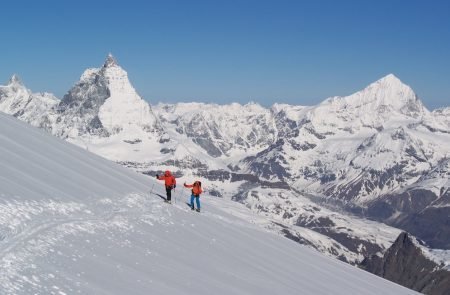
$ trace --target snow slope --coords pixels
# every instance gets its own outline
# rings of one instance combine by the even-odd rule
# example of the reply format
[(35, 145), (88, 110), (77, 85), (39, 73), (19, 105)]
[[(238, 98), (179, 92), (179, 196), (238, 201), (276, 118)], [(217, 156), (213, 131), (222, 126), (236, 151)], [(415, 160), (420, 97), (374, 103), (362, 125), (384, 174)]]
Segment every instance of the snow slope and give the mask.
[(178, 189), (175, 195), (178, 202), (171, 206), (161, 202), (162, 185), (142, 175), (135, 173), (56, 138), (4, 114), (0, 114), (0, 196), (0, 294), (242, 294), (414, 294), (414, 292), (304, 247), (281, 237), (267, 232), (248, 222), (249, 218), (230, 214), (220, 208), (240, 205), (234, 202), (203, 197), (203, 213), (190, 212), (184, 202), (188, 192)]

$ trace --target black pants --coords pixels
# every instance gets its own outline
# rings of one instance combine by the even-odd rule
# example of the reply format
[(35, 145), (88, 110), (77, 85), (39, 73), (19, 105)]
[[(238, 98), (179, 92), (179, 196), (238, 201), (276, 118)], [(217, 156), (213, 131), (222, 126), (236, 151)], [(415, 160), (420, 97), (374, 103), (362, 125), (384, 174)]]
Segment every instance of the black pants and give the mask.
[(172, 186), (167, 186), (166, 189), (167, 201), (171, 201), (171, 194)]

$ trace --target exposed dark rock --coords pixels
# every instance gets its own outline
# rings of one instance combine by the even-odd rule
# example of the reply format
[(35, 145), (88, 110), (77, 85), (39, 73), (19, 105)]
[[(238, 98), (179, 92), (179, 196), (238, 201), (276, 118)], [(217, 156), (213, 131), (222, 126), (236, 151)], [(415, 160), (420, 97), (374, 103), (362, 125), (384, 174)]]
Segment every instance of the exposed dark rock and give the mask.
[(196, 175), (207, 179), (213, 181), (220, 181), (224, 182), (225, 181), (229, 181), (231, 177), (231, 173), (227, 171), (223, 170), (203, 170), (197, 172)]
[[(154, 177), (154, 176), (159, 175), (164, 175), (165, 171), (159, 170), (155, 170), (157, 171), (147, 171), (143, 173)], [(175, 170), (177, 171), (171, 171), (171, 174), (176, 178), (178, 178), (184, 176), (183, 172), (179, 170)]]
[(413, 234), (426, 242), (431, 248), (450, 249), (450, 207), (429, 207), (421, 211), (410, 215), (402, 220), (393, 223), (393, 225), (397, 226), (409, 231)]
[(415, 148), (411, 146), (408, 146), (405, 151), (407, 155), (408, 155), (414, 158), (419, 162), (427, 162), (427, 161), (426, 157), (425, 157), (422, 152), (422, 155), (419, 155), (419, 154)]
[(299, 133), (299, 129), (298, 127), (304, 124), (306, 124), (305, 122), (301, 122), (298, 124), (294, 121), (288, 118), (286, 115), (285, 111), (280, 111), (275, 118), (278, 131), (278, 137), (281, 138), (293, 138), (298, 137)]
[(306, 151), (312, 149), (313, 149), (318, 145), (307, 142), (306, 142), (302, 144), (296, 143), (295, 141), (291, 140), (289, 142), (293, 149), (297, 150), (298, 151)]
[(306, 142), (304, 144), (300, 145), (300, 149), (304, 151), (311, 150), (309, 149), (313, 149), (318, 145)]
[(197, 144), (203, 148), (210, 156), (215, 157), (219, 157), (223, 154), (222, 151), (213, 144), (212, 144), (211, 140), (203, 138), (192, 138), (193, 142)]
[(405, 140), (406, 138), (406, 134), (404, 129), (402, 128), (400, 128), (396, 130), (391, 136), (392, 139), (395, 140)]
[(167, 136), (161, 136), (159, 139), (159, 143), (166, 143), (170, 141), (170, 138)]
[(353, 235), (351, 229), (346, 229), (347, 233), (334, 227), (337, 225), (330, 219), (326, 217), (312, 218), (308, 215), (307, 217), (303, 216), (299, 216), (295, 224), (295, 225), (307, 228), (331, 238), (337, 242), (344, 246), (351, 251), (355, 253), (360, 253), (365, 256), (374, 254), (382, 250), (383, 250), (378, 244), (374, 243), (364, 240), (358, 238)]
[(86, 130), (91, 134), (95, 135), (104, 136), (104, 137), (109, 136), (109, 134), (106, 129), (104, 129), (103, 125), (100, 120), (97, 114), (88, 124), (86, 127)]
[(259, 183), (260, 181), (258, 177), (254, 175), (248, 174), (239, 174), (233, 173), (232, 172), (231, 177), (232, 175), (231, 182), (246, 181), (252, 183)]
[(307, 130), (310, 134), (314, 135), (317, 139), (326, 139), (326, 136), (323, 134), (317, 132), (311, 124), (310, 126), (306, 127), (305, 126), (305, 130)]
[(177, 167), (181, 169), (186, 169), (188, 168), (193, 169), (206, 170), (208, 166), (197, 160), (191, 157), (187, 157), (185, 158), (181, 160), (168, 160), (164, 162), (161, 163), (161, 165), (169, 166), (173, 166)]
[(298, 151), (302, 150), (302, 149), (301, 145), (292, 140), (290, 140), (289, 143), (293, 149)]
[(310, 229), (318, 227), (328, 227), (335, 226), (335, 224), (332, 220), (327, 217), (323, 217), (315, 218), (311, 220), (308, 219), (303, 216), (300, 216), (297, 220), (295, 224), (295, 225), (310, 228)]
[(426, 124), (424, 124), (422, 125), (430, 131), (434, 133), (440, 132), (441, 133), (450, 134), (450, 131), (441, 129), (438, 129), (430, 126)]
[(172, 153), (176, 150), (168, 148), (163, 148), (159, 151), (163, 154), (167, 154)]
[(215, 170), (199, 169), (195, 175), (213, 181), (219, 181), (226, 182), (224, 181), (237, 182), (244, 181), (250, 184), (255, 185), (259, 185), (264, 188), (275, 188), (288, 189), (290, 188), (288, 184), (284, 182), (280, 181), (270, 182), (272, 181), (265, 181), (260, 179), (256, 176), (251, 174), (243, 174), (231, 172), (224, 170)]
[(142, 142), (142, 140), (140, 139), (136, 139), (132, 140), (122, 140), (126, 143), (131, 144), (136, 144)]
[(273, 182), (265, 181), (261, 181), (260, 183), (262, 188), (269, 188), (286, 189), (290, 189), (290, 185), (285, 182), (281, 181)]
[(273, 177), (273, 176), (277, 176), (279, 180), (287, 179), (290, 177), (290, 173), (287, 172), (286, 168), (281, 165), (287, 163), (281, 153), (276, 158), (272, 158), (271, 161), (265, 161), (257, 160), (258, 156), (254, 157), (250, 157), (245, 160), (246, 162), (250, 162), (251, 171), (252, 171), (257, 175), (263, 178), (269, 179)]
[(333, 172), (332, 174), (325, 174), (321, 176), (320, 175), (320, 180), (321, 184), (323, 184), (334, 181), (336, 180), (336, 176)]
[(218, 190), (212, 189), (208, 189), (208, 195), (217, 197), (221, 198), (222, 196), (222, 195)]
[(394, 282), (425, 294), (434, 295), (445, 295), (450, 294), (450, 272), (442, 269), (440, 266), (423, 255), (421, 249), (416, 246), (406, 232), (400, 234), (394, 243), (385, 253), (383, 257), (375, 255), (365, 259), (360, 265), (360, 267), (370, 272)]
[(239, 166), (235, 165), (234, 166), (230, 164), (227, 166), (231, 171), (236, 172), (240, 170)]
[(317, 228), (313, 230), (329, 237), (338, 242), (354, 253), (360, 253), (365, 256), (374, 254), (378, 252), (384, 250), (378, 244), (369, 242), (365, 240), (359, 239), (350, 233), (341, 232), (337, 232), (332, 229), (326, 228)]
[(438, 201), (445, 203), (448, 196), (446, 190), (440, 197), (436, 196), (434, 192), (423, 189), (416, 189), (403, 192), (402, 194), (387, 195), (370, 203), (365, 214), (372, 218), (403, 229), (413, 234), (423, 240), (430, 246), (434, 248), (450, 249), (450, 207), (442, 206), (433, 207), (432, 204)]
[(377, 135), (375, 134), (370, 137), (366, 139), (358, 146), (357, 151), (360, 152), (372, 146), (374, 143)]
[[(80, 130), (79, 133), (84, 133), (84, 131), (92, 132), (95, 134), (101, 134), (100, 128), (103, 128), (97, 116), (100, 108), (106, 100), (111, 95), (107, 85), (107, 82), (103, 76), (95, 74), (95, 77), (91, 78), (89, 82), (80, 82), (76, 85), (64, 96), (59, 105), (55, 107), (55, 111), (59, 114), (65, 114), (64, 120), (67, 121), (66, 125), (70, 126), (72, 117), (77, 117), (81, 120), (86, 120), (88, 127), (84, 130)], [(63, 134), (58, 134), (56, 135), (60, 136)]]
[(284, 234), (284, 236), (294, 241), (303, 245), (307, 245), (317, 249), (316, 246), (301, 236), (300, 235), (291, 233), (287, 228), (284, 229), (280, 231)]
[[(404, 163), (395, 163), (393, 166), (384, 170), (380, 170), (370, 169), (362, 172), (355, 180), (344, 185), (333, 186), (326, 190), (325, 193), (332, 198), (351, 201), (360, 196), (361, 192), (369, 193), (373, 192), (376, 188), (381, 189), (392, 186), (396, 183), (400, 183), (404, 182), (405, 174), (404, 169), (407, 165)], [(317, 177), (317, 174), (312, 176)]]
[(367, 214), (372, 218), (383, 221), (388, 219), (396, 212), (394, 207), (389, 203), (385, 201), (376, 201), (369, 206), (367, 210)]

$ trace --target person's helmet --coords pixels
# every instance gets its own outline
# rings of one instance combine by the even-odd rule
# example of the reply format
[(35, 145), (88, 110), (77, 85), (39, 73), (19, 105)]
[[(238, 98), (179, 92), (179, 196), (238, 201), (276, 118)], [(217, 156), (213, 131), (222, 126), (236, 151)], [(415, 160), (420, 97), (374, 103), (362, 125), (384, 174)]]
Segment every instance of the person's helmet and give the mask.
[(171, 174), (169, 170), (165, 171), (165, 176), (170, 176)]

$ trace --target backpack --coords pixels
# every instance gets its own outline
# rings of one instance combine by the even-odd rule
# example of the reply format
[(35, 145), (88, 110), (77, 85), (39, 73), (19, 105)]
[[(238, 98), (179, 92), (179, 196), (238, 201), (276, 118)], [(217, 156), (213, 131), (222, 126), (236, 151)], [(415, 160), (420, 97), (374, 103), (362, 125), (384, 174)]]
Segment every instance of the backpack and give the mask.
[(200, 181), (195, 181), (193, 185), (192, 192), (195, 196), (199, 196), (202, 192), (201, 183)]

